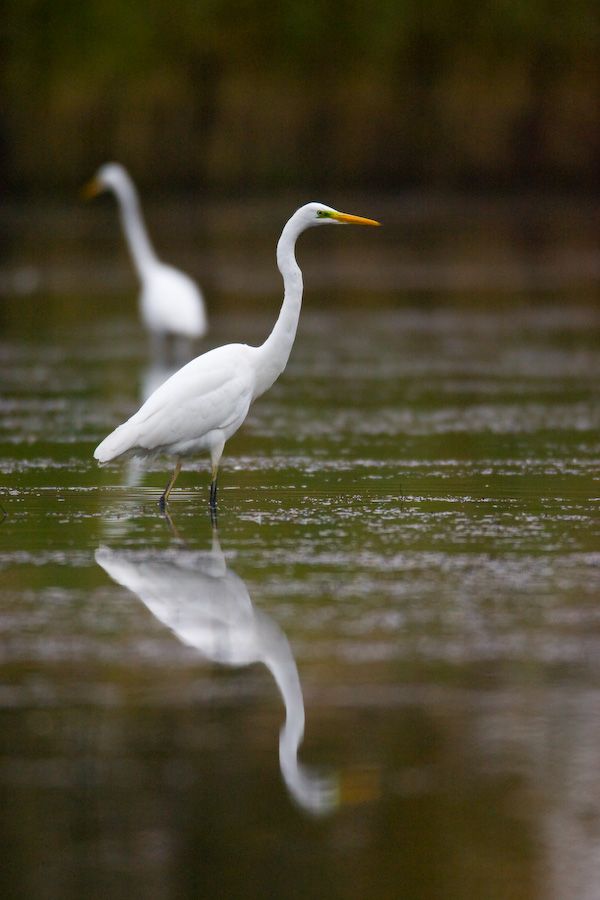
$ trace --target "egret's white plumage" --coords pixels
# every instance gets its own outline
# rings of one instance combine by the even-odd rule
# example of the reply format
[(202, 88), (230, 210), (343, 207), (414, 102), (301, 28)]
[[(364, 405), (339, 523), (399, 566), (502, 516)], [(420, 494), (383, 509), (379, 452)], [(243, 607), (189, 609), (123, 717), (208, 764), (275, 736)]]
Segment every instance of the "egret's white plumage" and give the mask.
[(123, 230), (141, 286), (139, 300), (141, 317), (146, 327), (156, 339), (160, 339), (169, 334), (190, 339), (201, 338), (208, 331), (204, 300), (199, 287), (190, 276), (158, 259), (151, 243), (142, 215), (138, 194), (133, 181), (124, 167), (116, 163), (108, 163), (100, 167), (93, 179), (84, 188), (85, 195), (90, 198), (105, 190), (113, 191), (118, 203)]
[(130, 456), (144, 456), (166, 453), (178, 459), (174, 473), (161, 498), (163, 507), (180, 470), (182, 457), (205, 451), (210, 452), (212, 467), (210, 505), (216, 506), (216, 486), (218, 466), (226, 440), (238, 429), (246, 417), (251, 403), (271, 386), (285, 367), (294, 342), (302, 301), (302, 275), (294, 254), (296, 240), (302, 232), (313, 225), (329, 223), (378, 225), (373, 220), (344, 214), (320, 203), (310, 203), (298, 209), (285, 226), (277, 245), (277, 262), (284, 281), (284, 297), (279, 316), (270, 335), (262, 345), (254, 347), (243, 344), (230, 344), (216, 348), (192, 360), (176, 372), (156, 390), (133, 416), (105, 439), (95, 450), (94, 456), (101, 463)]

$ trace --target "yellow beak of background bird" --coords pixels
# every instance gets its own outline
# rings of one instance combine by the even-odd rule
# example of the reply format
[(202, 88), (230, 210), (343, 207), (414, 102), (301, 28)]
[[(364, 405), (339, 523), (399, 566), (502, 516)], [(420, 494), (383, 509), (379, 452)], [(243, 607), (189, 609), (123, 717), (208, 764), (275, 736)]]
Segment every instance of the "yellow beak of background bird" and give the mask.
[(83, 200), (87, 201), (91, 200), (104, 190), (103, 185), (96, 178), (92, 178), (82, 187), (80, 192)]

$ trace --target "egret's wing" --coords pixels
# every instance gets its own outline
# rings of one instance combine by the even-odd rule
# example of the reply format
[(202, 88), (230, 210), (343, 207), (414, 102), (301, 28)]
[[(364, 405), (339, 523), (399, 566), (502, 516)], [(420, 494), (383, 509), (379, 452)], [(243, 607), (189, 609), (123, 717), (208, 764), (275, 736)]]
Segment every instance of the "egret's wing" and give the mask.
[(245, 417), (252, 399), (255, 376), (251, 360), (252, 349), (241, 343), (217, 348), (191, 361), (162, 384), (133, 416), (104, 440), (95, 451), (96, 458), (103, 462), (137, 450), (150, 453), (170, 447), (176, 452), (190, 452), (196, 447), (201, 449), (201, 438), (218, 428), (226, 433), (226, 438), (237, 429)]
[(176, 437), (183, 440), (207, 433), (216, 428), (225, 429), (238, 418), (242, 410), (247, 410), (252, 393), (253, 373), (247, 362), (244, 345), (230, 345), (210, 352), (190, 362), (159, 387), (129, 422), (140, 428), (140, 445), (150, 448), (170, 442)]

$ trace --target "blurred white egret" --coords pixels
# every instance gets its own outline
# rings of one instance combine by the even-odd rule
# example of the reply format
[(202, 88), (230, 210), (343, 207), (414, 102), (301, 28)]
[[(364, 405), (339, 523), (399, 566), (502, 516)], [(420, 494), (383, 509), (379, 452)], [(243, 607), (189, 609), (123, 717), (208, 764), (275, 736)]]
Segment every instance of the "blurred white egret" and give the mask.
[(378, 225), (376, 221), (342, 213), (320, 203), (310, 203), (297, 210), (284, 227), (277, 248), (277, 262), (284, 281), (284, 297), (279, 316), (270, 335), (262, 345), (255, 347), (237, 343), (218, 347), (192, 360), (176, 372), (154, 392), (136, 413), (101, 442), (93, 454), (100, 463), (132, 456), (150, 456), (163, 453), (176, 457), (176, 467), (159, 503), (163, 509), (180, 470), (183, 457), (202, 451), (210, 452), (212, 468), (210, 507), (216, 508), (217, 475), (219, 464), (226, 440), (242, 425), (252, 402), (270, 387), (285, 368), (294, 342), (301, 306), (303, 288), (302, 275), (294, 254), (297, 237), (307, 228), (321, 224), (355, 224)]
[(141, 317), (157, 345), (162, 343), (167, 335), (190, 340), (202, 337), (206, 333), (207, 323), (203, 296), (197, 284), (185, 273), (160, 261), (156, 256), (143, 219), (137, 191), (131, 178), (122, 164), (108, 163), (99, 168), (95, 176), (83, 189), (84, 196), (90, 199), (105, 190), (113, 191), (118, 203), (123, 230), (141, 286), (139, 301)]

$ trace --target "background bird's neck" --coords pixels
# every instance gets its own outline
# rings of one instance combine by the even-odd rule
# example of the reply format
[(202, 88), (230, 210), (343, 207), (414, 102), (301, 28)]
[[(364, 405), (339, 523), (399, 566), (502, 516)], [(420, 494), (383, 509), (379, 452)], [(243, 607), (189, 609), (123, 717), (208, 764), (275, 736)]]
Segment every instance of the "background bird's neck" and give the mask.
[(144, 223), (136, 190), (131, 183), (122, 183), (116, 191), (123, 229), (139, 277), (143, 278), (149, 267), (156, 262), (156, 256)]
[(269, 337), (259, 349), (260, 362), (255, 393), (256, 398), (270, 387), (285, 368), (294, 342), (301, 308), (303, 289), (302, 273), (295, 259), (294, 248), (298, 233), (290, 219), (283, 231), (277, 247), (277, 262), (284, 281), (284, 297), (279, 316)]

